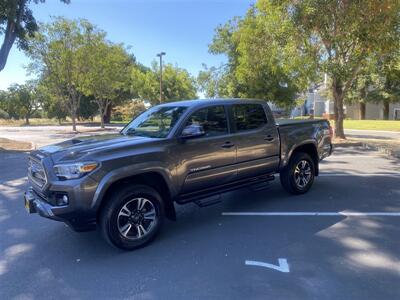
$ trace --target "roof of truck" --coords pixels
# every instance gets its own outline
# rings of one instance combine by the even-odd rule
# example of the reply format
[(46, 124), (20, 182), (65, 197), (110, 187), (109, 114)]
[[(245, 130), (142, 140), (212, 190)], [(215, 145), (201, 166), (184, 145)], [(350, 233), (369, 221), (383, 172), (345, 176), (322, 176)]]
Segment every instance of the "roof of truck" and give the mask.
[(207, 104), (231, 104), (252, 103), (266, 103), (266, 101), (265, 100), (253, 99), (249, 99), (229, 98), (219, 98), (215, 99), (203, 99), (185, 100), (173, 102), (168, 102), (160, 104), (163, 106), (188, 106), (186, 107), (201, 106)]

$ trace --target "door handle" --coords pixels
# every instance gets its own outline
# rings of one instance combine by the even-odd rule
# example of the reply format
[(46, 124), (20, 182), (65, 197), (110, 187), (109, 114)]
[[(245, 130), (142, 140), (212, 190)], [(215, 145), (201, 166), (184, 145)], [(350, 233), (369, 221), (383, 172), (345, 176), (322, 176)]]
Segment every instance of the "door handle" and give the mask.
[(220, 147), (225, 148), (230, 148), (234, 146), (234, 144), (230, 142), (226, 142)]
[(264, 140), (269, 141), (273, 141), (274, 139), (275, 138), (270, 135), (269, 135), (265, 137)]

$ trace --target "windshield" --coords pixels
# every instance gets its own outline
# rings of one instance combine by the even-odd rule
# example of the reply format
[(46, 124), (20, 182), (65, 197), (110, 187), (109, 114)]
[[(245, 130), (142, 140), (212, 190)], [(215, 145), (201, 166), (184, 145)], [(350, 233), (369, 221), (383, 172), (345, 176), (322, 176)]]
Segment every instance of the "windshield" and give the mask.
[(167, 137), (169, 133), (172, 129), (177, 123), (180, 118), (187, 108), (182, 106), (156, 106), (143, 113), (126, 126), (122, 131), (122, 135), (131, 135), (148, 137), (157, 138), (163, 138)]

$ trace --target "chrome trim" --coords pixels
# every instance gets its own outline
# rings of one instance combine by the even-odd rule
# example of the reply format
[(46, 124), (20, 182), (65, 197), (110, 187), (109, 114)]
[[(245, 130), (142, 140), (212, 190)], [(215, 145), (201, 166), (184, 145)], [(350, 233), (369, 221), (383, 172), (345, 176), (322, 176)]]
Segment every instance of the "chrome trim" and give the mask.
[(44, 167), (41, 161), (38, 160), (31, 156), (29, 156), (28, 161), (28, 177), (31, 181), (33, 183), (41, 189), (42, 189), (47, 185), (48, 181), (46, 172)]

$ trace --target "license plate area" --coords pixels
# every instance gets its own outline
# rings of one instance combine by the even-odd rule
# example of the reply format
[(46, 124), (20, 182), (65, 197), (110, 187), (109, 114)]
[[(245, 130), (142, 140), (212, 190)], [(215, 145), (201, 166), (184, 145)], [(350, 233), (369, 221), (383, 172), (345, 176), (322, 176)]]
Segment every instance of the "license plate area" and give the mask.
[(26, 210), (29, 214), (36, 213), (36, 206), (34, 202), (35, 198), (32, 194), (31, 192), (26, 192), (24, 196), (24, 205)]

